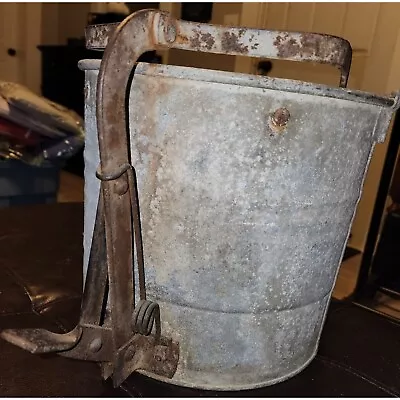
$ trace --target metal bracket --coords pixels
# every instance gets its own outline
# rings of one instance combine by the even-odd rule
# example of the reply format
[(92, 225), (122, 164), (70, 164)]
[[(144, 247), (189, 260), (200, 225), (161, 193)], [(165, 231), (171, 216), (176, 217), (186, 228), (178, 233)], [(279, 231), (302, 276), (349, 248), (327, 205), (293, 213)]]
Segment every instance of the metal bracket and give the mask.
[(44, 329), (8, 329), (1, 332), (1, 337), (9, 342), (30, 352), (33, 354), (41, 354), (45, 353), (66, 351), (74, 347), (80, 340), (82, 333), (82, 328), (78, 325), (73, 331), (63, 334), (59, 334), (48, 331)]

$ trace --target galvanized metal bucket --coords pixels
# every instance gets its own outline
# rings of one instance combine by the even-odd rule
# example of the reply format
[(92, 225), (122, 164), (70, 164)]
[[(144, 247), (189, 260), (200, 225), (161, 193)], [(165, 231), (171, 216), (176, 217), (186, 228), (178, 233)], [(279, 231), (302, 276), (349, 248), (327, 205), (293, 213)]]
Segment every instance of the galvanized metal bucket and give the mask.
[[(168, 14), (148, 9), (130, 17), (121, 24), (90, 27), (87, 33), (87, 48), (106, 48), (102, 61), (84, 60), (79, 65), (86, 71), (85, 226), (85, 273), (89, 264), (84, 307), (103, 298), (106, 274), (109, 281), (108, 311), (103, 325), (99, 318), (81, 318), (82, 338), (70, 355), (102, 362), (104, 377), (112, 375), (117, 386), (134, 370), (173, 384), (213, 390), (239, 390), (274, 384), (299, 373), (315, 356), (326, 312), (375, 143), (383, 141), (398, 100), (345, 89), (351, 61), (351, 47), (343, 39), (317, 34), (303, 34), (220, 27), (173, 20)], [(137, 64), (132, 78), (131, 71), (140, 53), (163, 46), (199, 51), (333, 64), (341, 70), (340, 88), (287, 80), (167, 65)], [(130, 131), (126, 135), (125, 100), (127, 87), (129, 100), (127, 118)], [(107, 269), (98, 261), (105, 245), (107, 256)], [(144, 339), (153, 335), (164, 339), (155, 343)]]
[[(363, 181), (375, 142), (383, 140), (397, 100), (356, 92), (300, 82), (165, 65), (138, 64), (129, 91), (129, 114), (131, 163), (136, 171), (141, 215), (147, 296), (160, 305), (163, 333), (179, 342), (180, 352), (178, 368), (171, 383), (209, 389), (247, 389), (282, 381), (303, 369), (315, 356), (325, 314), (361, 191)], [(167, 15), (155, 13), (160, 25), (152, 22), (160, 41), (195, 50), (230, 53), (294, 58), (293, 35), (241, 29), (237, 31), (218, 27), (168, 21)], [(98, 72), (93, 62), (82, 62), (82, 66), (86, 71), (86, 211), (85, 249), (89, 249), (99, 185), (94, 173), (98, 163), (96, 117), (96, 89)], [(297, 52), (299, 61), (312, 53), (315, 61), (340, 60), (343, 67), (341, 84), (345, 85), (351, 53), (343, 40), (324, 37), (324, 49), (315, 35), (296, 38), (308, 44)], [(119, 49), (121, 58), (129, 57), (141, 43), (131, 37)], [(115, 98), (107, 93), (110, 103), (104, 105), (105, 91), (103, 86), (103, 112), (115, 112)], [(98, 36), (89, 36), (88, 41), (90, 47), (103, 47)], [(120, 84), (116, 73), (110, 76), (110, 84)]]

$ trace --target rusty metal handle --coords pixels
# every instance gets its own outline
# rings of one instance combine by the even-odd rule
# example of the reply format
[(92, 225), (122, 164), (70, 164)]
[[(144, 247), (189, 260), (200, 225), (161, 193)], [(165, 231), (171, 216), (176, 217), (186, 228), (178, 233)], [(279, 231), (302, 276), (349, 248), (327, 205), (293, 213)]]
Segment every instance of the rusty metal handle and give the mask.
[[(238, 55), (262, 58), (277, 59), (302, 62), (312, 62), (333, 65), (341, 70), (340, 87), (346, 87), (350, 70), (352, 58), (352, 49), (350, 43), (345, 39), (330, 35), (323, 34), (277, 31), (221, 26), (189, 22), (172, 18), (168, 13), (149, 9), (153, 14), (152, 26), (148, 26), (149, 34), (153, 34), (152, 41), (155, 49), (163, 47), (220, 54)], [(86, 33), (86, 39), (87, 47), (91, 49), (101, 49), (106, 47), (110, 36), (116, 31), (118, 24), (88, 26)], [(136, 13), (127, 19), (136, 20)], [(132, 46), (135, 46), (136, 39), (132, 37)]]

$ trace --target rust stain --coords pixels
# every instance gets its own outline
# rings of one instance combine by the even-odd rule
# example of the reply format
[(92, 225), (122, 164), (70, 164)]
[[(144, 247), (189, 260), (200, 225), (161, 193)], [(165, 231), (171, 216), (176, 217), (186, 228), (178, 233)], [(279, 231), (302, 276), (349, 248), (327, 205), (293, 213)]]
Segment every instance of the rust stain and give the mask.
[(105, 119), (107, 122), (104, 128), (108, 131), (109, 142), (110, 150), (118, 149), (119, 145), (119, 133), (117, 128), (116, 130), (116, 125), (117, 125), (122, 116), (120, 114), (121, 105), (124, 101), (118, 93), (113, 93), (112, 96), (111, 101), (104, 104), (105, 106), (104, 113)]
[(273, 113), (268, 117), (268, 125), (272, 132), (272, 134), (281, 133), (285, 130), (288, 122), (290, 118), (290, 112), (285, 108), (279, 108)]
[(200, 32), (199, 31), (194, 29), (193, 31), (193, 35), (190, 39), (190, 46), (195, 49), (199, 49), (201, 46)]
[[(154, 179), (148, 182), (149, 193), (155, 196), (156, 190), (160, 184), (158, 180), (158, 171), (160, 167), (161, 161), (163, 155), (162, 150), (164, 148), (165, 142), (159, 146), (154, 147), (154, 143), (156, 143), (156, 127), (158, 120), (157, 115), (157, 103), (165, 101), (165, 96), (170, 92), (170, 85), (163, 80), (155, 78), (148, 90), (146, 97), (146, 120), (143, 121), (139, 128), (139, 130), (143, 132), (148, 139), (148, 141), (144, 143), (138, 140), (135, 142), (137, 147), (141, 163), (143, 162), (142, 155), (151, 156), (150, 159), (149, 172)], [(150, 207), (152, 196), (146, 196), (143, 200), (143, 206), (150, 210)], [(149, 221), (142, 221), (144, 231), (150, 231)], [(168, 129), (167, 125), (164, 129)]]
[(164, 80), (155, 78), (155, 89), (156, 87), (154, 94), (152, 93), (151, 94), (152, 97), (154, 95), (154, 100), (157, 101), (161, 101), (160, 97), (163, 96), (167, 95), (170, 91), (170, 85), (165, 82)]
[(290, 117), (290, 115), (289, 111), (285, 108), (280, 108), (274, 112), (272, 118), (275, 125), (281, 126), (286, 125)]
[(181, 32), (179, 24), (175, 23), (177, 22), (175, 20), (174, 24), (176, 31), (176, 36), (174, 44), (188, 44), (189, 42), (189, 41), (188, 37)]
[(119, 24), (100, 24), (96, 25), (88, 26), (85, 31), (86, 41), (86, 47), (94, 49), (101, 49), (105, 48), (111, 35), (114, 33), (118, 25)]
[(234, 33), (227, 31), (222, 36), (221, 42), (222, 50), (226, 52), (234, 52), (243, 54), (247, 54), (248, 52), (248, 46), (247, 46), (242, 43), (240, 43), (238, 38)]
[(286, 33), (285, 34), (279, 35), (276, 38), (273, 44), (277, 48), (278, 52), (278, 56), (284, 58), (289, 58), (297, 56), (301, 54), (301, 46), (294, 38), (290, 37), (290, 35)]
[(209, 33), (203, 33), (201, 36), (201, 40), (202, 40), (206, 49), (211, 50), (215, 42), (215, 40), (213, 36)]
[(336, 65), (340, 65), (343, 61), (344, 53), (341, 44), (336, 40), (332, 40), (332, 37), (321, 35), (317, 35), (310, 33), (305, 33), (301, 34), (299, 40), (297, 40), (287, 33), (277, 36), (273, 44), (277, 48), (279, 57), (288, 58), (299, 57), (300, 59), (311, 58), (319, 59), (320, 62), (329, 63)]
[(174, 43), (177, 44), (187, 44), (189, 43), (189, 39), (185, 36), (181, 34), (178, 34)]
[[(176, 21), (171, 18), (168, 18), (166, 23), (164, 26), (164, 35), (166, 42), (171, 44), (175, 42), (177, 36), (178, 28)], [(153, 44), (157, 42), (156, 38), (153, 39)]]
[(201, 29), (193, 29), (193, 35), (190, 39), (190, 47), (194, 49), (204, 49), (211, 50), (215, 43), (215, 40), (212, 34), (208, 33), (204, 33)]

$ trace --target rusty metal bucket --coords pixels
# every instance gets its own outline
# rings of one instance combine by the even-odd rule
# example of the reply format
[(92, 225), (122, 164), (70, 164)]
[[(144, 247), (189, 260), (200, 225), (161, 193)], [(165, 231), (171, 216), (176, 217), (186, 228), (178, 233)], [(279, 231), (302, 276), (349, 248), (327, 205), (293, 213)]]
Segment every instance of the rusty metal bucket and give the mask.
[[(86, 71), (86, 107), (84, 272), (87, 276), (80, 324), (68, 338), (46, 338), (61, 355), (101, 362), (104, 378), (111, 376), (118, 386), (133, 370), (173, 384), (213, 390), (240, 390), (275, 384), (300, 372), (315, 356), (326, 313), (374, 145), (384, 140), (392, 115), (398, 107), (398, 97), (382, 97), (345, 89), (351, 63), (351, 47), (346, 40), (326, 35), (277, 32), (196, 24), (173, 20), (168, 14), (148, 9), (130, 16), (122, 23), (87, 28), (87, 48), (106, 49), (102, 61), (84, 60), (79, 66)], [(287, 80), (184, 67), (139, 63), (131, 75), (136, 60), (144, 51), (170, 46), (188, 50), (332, 64), (341, 70), (339, 88)], [(3, 337), (21, 346), (21, 336), (28, 345), (44, 332), (3, 331)], [(104, 295), (108, 300), (106, 309), (102, 308)], [(126, 112), (126, 95), (130, 102)]]

